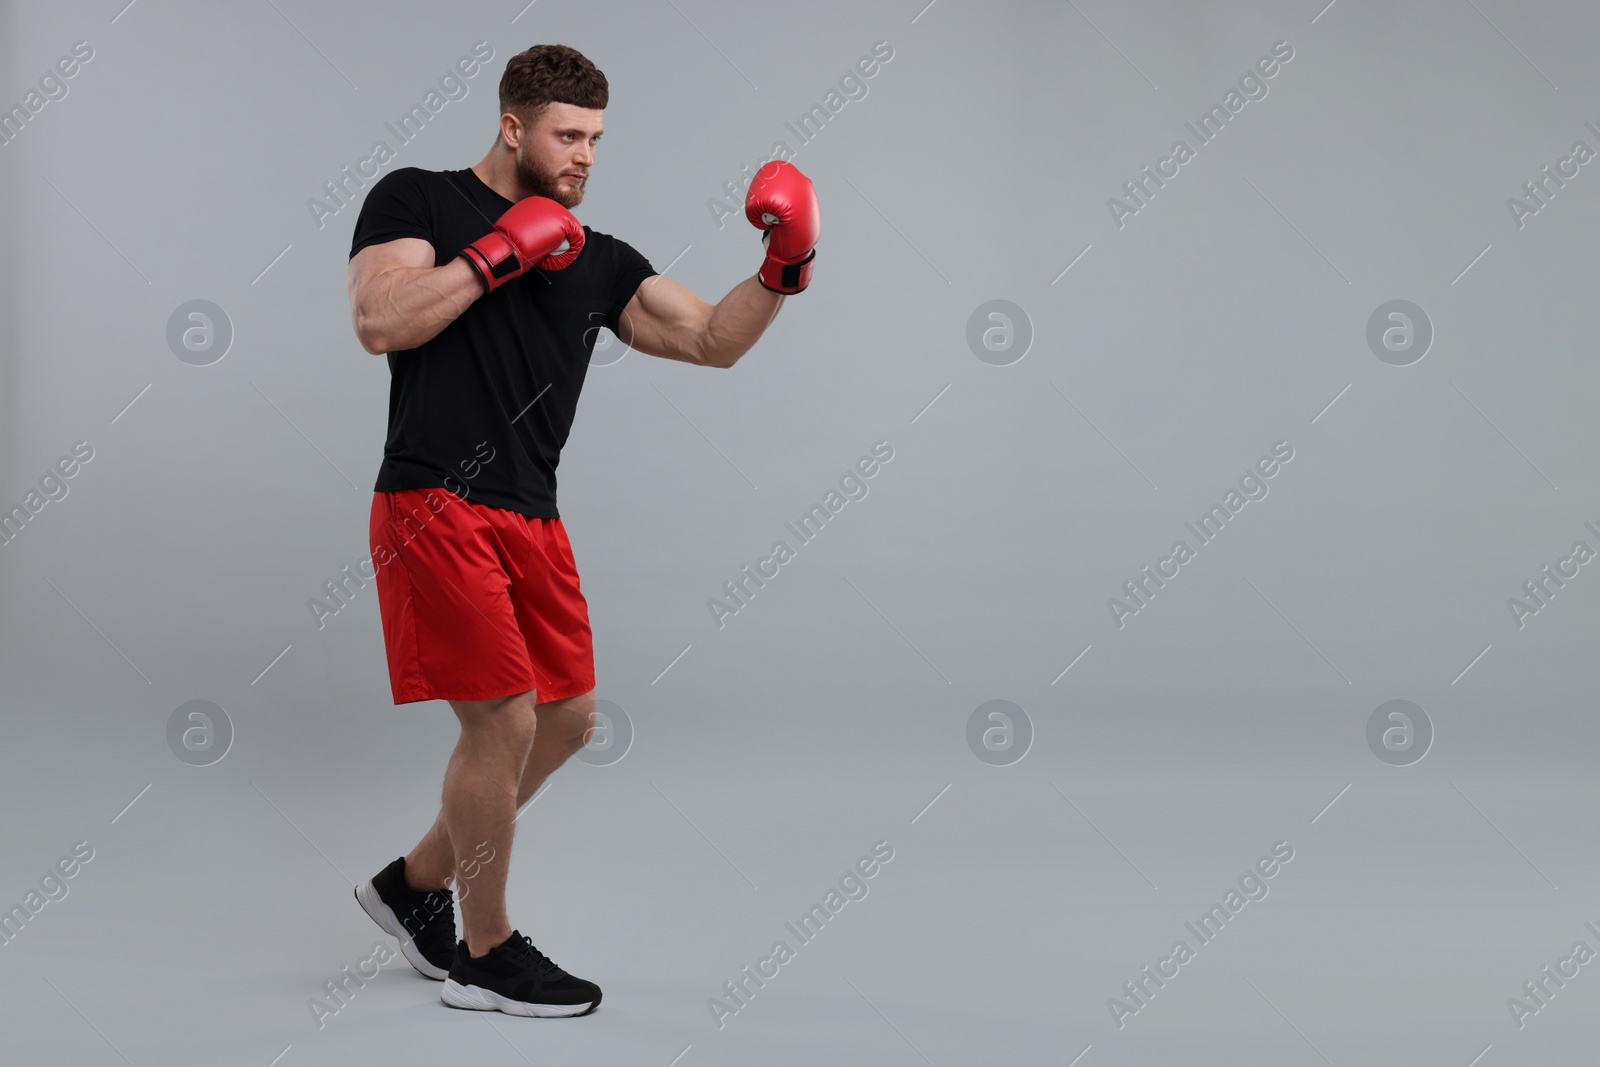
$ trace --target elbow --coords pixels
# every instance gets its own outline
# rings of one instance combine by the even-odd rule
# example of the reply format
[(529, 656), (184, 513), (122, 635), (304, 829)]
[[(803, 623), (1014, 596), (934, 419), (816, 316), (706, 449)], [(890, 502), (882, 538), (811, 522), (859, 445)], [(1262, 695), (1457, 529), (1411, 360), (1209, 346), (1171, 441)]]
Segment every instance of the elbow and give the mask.
[(366, 317), (357, 312), (353, 317), (354, 332), (362, 348), (369, 354), (384, 354), (390, 350), (387, 343), (388, 339), (377, 330), (375, 325)]
[(697, 362), (704, 366), (720, 369), (731, 369), (744, 354), (746, 350), (737, 350), (719, 349), (703, 345), (698, 354)]

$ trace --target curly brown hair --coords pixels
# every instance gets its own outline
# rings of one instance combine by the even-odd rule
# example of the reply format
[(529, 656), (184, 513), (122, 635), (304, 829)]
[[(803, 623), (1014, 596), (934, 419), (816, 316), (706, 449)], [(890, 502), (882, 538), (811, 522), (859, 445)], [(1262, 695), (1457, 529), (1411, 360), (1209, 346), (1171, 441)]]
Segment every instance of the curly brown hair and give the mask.
[(609, 92), (607, 78), (589, 59), (573, 48), (559, 44), (542, 44), (531, 47), (509, 59), (499, 84), (500, 112), (514, 114), (526, 125), (533, 126), (549, 103), (558, 102), (584, 108), (601, 110), (607, 106)]

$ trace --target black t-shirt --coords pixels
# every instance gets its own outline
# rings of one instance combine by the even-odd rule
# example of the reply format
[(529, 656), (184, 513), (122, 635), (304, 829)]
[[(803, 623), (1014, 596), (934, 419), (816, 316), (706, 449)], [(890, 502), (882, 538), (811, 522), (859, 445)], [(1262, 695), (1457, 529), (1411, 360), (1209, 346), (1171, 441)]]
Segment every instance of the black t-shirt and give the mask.
[[(620, 314), (641, 283), (656, 272), (645, 257), (624, 241), (585, 227), (585, 246), (574, 262), (559, 272), (534, 269), (479, 298), (458, 318), (421, 347), (387, 354), (391, 377), (387, 436), (376, 491), (442, 487), (475, 501), (534, 517), (557, 518), (556, 468), (571, 427), (599, 327), (617, 331)], [(436, 267), (450, 262), (467, 245), (485, 234), (513, 203), (484, 184), (471, 169), (440, 172), (405, 167), (384, 175), (367, 193), (354, 228), (351, 257), (365, 247), (407, 237), (425, 239), (434, 246)]]

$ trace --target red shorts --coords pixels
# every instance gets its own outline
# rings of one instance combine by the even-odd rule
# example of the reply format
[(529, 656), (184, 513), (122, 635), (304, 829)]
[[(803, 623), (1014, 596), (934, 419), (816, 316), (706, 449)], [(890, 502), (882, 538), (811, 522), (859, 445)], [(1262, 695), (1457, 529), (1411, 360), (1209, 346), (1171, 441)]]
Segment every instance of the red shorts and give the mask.
[(434, 699), (487, 700), (535, 690), (538, 703), (586, 693), (595, 686), (591, 628), (570, 543), (560, 518), (538, 518), (466, 500), (443, 488), (375, 492), (370, 519), (370, 541), (393, 697), (396, 704)]

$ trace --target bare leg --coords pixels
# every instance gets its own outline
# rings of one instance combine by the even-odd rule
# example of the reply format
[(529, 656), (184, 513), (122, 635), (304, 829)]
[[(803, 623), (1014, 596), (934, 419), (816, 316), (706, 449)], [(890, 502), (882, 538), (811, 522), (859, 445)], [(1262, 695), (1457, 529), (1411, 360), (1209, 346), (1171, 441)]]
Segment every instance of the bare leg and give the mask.
[[(512, 933), (505, 913), (504, 890), (513, 834), (518, 780), (537, 731), (532, 692), (492, 701), (451, 701), (461, 724), (461, 734), (446, 771), (443, 791), (442, 820), (451, 831), (450, 840), (468, 843), (454, 860), (464, 861), (462, 870), (473, 877), (463, 880), (462, 907), (466, 941), (472, 954), (481, 956)], [(483, 855), (493, 857), (490, 863), (478, 863)]]
[(519, 807), (535, 794), (549, 776), (584, 746), (595, 723), (595, 694), (591, 691), (576, 696), (536, 705), (538, 736), (525, 766), (519, 792)]
[[(416, 890), (440, 889), (449, 885), (459, 866), (458, 889), (470, 952), (480, 955), (509, 936), (510, 928), (505, 922), (504, 890), (515, 811), (535, 794), (549, 776), (583, 745), (594, 722), (594, 697), (592, 691), (578, 696), (534, 705), (534, 733), (521, 767), (503, 846), (468, 825), (465, 847), (455, 847), (451, 826), (462, 832), (449, 805), (451, 785), (468, 733), (467, 720), (462, 711), (506, 705), (508, 701), (452, 702), (463, 725), (463, 733), (446, 774), (445, 804), (434, 824), (406, 858), (406, 883)], [(498, 935), (480, 945), (470, 936), (474, 929), (467, 900), (489, 891)], [(484, 877), (489, 867), (499, 868), (494, 880)], [(528, 700), (533, 694), (523, 694), (510, 701)], [(484, 863), (486, 854), (495, 858)]]

